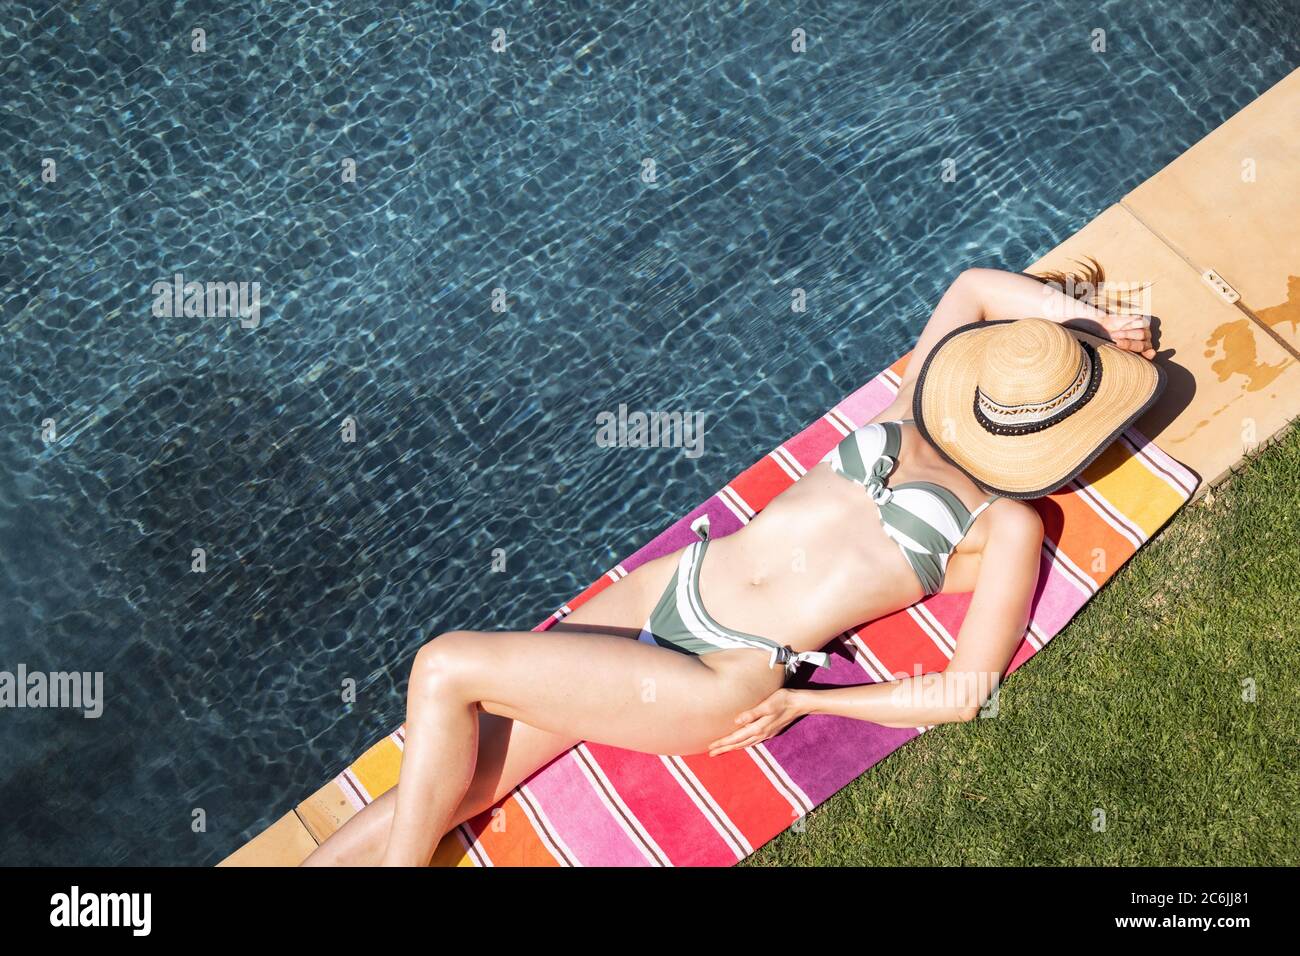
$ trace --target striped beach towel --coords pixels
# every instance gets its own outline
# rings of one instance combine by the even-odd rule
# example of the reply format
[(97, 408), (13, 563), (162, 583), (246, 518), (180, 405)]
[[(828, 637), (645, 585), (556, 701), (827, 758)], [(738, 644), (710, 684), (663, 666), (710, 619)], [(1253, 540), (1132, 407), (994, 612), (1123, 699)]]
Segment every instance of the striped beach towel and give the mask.
[[(760, 745), (714, 757), (649, 755), (592, 743), (579, 744), (531, 776), (499, 804), (449, 833), (436, 852), (433, 865), (498, 865), (731, 866), (788, 827), (891, 752), (929, 728), (896, 729), (840, 717), (811, 714)], [(1035, 501), (1046, 526), (1041, 574), (1028, 629), (1009, 666), (1013, 672), (1054, 637), (1113, 573), (1191, 497), (1198, 479), (1135, 430), (1131, 428), (1075, 481), (1059, 492)], [(879, 413), (896, 395), (906, 355), (801, 432), (781, 445), (535, 627), (543, 631), (635, 567), (697, 540), (689, 524), (707, 513), (716, 537), (735, 531), (822, 458), (841, 438)], [(833, 639), (842, 651), (814, 677), (817, 686), (863, 684), (944, 669), (971, 596), (937, 594), (918, 604)], [(397, 781), (403, 738), (401, 729), (373, 746), (298, 811), (318, 840)]]

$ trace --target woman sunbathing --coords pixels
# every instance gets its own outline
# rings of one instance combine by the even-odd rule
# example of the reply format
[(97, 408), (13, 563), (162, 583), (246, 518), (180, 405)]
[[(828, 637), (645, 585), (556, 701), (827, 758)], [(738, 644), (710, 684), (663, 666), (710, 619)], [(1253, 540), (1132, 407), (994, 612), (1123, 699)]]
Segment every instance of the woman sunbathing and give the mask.
[[(1069, 482), (1152, 404), (1164, 386), (1146, 317), (1114, 314), (1094, 303), (1105, 273), (1094, 263), (1080, 275), (1030, 276), (978, 268), (963, 272), (944, 294), (915, 346), (894, 401), (870, 423), (855, 430), (739, 531), (711, 541), (706, 519), (694, 525), (700, 541), (642, 565), (595, 596), (546, 633), (448, 631), (419, 649), (410, 676), (400, 781), (323, 843), (305, 864), (427, 865), (443, 834), (497, 802), (538, 769), (582, 740), (657, 754), (723, 753), (765, 741), (805, 714), (833, 714), (900, 728), (972, 720), (996, 686), (1025, 632), (1038, 575), (1043, 529), (1032, 500)], [(785, 686), (800, 664), (827, 665), (820, 648), (836, 635), (941, 592), (974, 592), (945, 671), (859, 686), (807, 690)]]

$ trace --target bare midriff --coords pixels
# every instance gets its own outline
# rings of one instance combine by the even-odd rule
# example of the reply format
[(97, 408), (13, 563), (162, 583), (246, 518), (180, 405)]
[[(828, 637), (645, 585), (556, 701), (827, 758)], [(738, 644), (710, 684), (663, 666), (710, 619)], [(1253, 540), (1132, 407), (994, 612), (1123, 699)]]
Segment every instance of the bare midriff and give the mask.
[[(915, 603), (924, 596), (921, 585), (896, 544), (884, 534), (875, 505), (859, 485), (835, 474), (829, 465), (822, 462), (770, 502), (753, 520), (736, 532), (711, 539), (699, 578), (700, 598), (709, 614), (724, 627), (762, 636), (791, 646), (796, 652), (819, 649), (838, 633)], [(635, 572), (641, 579), (644, 613), (647, 617), (677, 567), (679, 551), (647, 563)], [(767, 655), (746, 647), (701, 654), (701, 661), (716, 669), (767, 669)]]

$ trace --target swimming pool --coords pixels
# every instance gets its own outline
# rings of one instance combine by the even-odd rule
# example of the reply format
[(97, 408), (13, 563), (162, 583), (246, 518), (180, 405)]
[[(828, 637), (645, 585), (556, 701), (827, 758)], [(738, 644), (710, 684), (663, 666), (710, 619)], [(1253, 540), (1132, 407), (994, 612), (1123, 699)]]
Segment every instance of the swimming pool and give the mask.
[[(983, 0), (934, 4), (687, 4), (124, 3), (8, 4), (0, 20), (5, 244), (0, 249), (0, 671), (103, 673), (102, 716), (67, 708), (0, 708), (0, 864), (212, 864), (281, 815), (401, 720), (409, 658), (425, 636), (454, 627), (528, 627), (908, 347), (947, 281), (966, 265), (1025, 266), (1300, 64), (1297, 4), (1043, 3), (1015, 10)], [(703, 452), (598, 445), (596, 417), (620, 408), (709, 414)], [(244, 312), (178, 308), (166, 285), (175, 277), (229, 287)], [(791, 52), (793, 29), (807, 31), (807, 53)], [(806, 290), (807, 312), (791, 312), (793, 290)]]

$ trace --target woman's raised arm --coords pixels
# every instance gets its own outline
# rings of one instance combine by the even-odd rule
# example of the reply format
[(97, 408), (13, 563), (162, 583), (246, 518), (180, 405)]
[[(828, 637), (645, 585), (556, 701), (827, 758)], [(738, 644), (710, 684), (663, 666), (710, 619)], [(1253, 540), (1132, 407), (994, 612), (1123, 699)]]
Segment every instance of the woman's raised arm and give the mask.
[[(944, 336), (958, 327), (980, 320), (1000, 320), (1036, 317), (1065, 322), (1113, 342), (1120, 347), (1152, 359), (1155, 354), (1151, 341), (1149, 316), (1113, 314), (1066, 293), (1058, 283), (1041, 281), (1029, 275), (984, 268), (971, 268), (960, 273), (943, 295), (918, 340), (903, 375), (901, 392), (913, 384), (927, 356)], [(1087, 277), (1080, 277), (1080, 283), (1087, 282)]]

